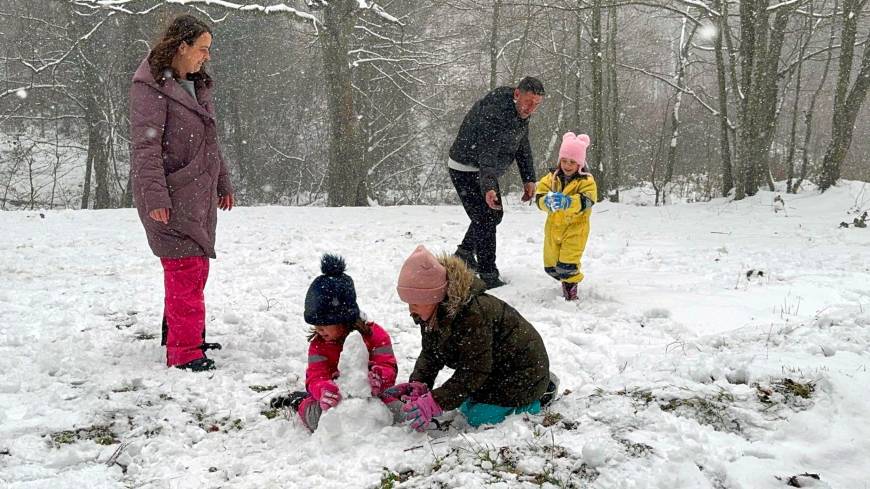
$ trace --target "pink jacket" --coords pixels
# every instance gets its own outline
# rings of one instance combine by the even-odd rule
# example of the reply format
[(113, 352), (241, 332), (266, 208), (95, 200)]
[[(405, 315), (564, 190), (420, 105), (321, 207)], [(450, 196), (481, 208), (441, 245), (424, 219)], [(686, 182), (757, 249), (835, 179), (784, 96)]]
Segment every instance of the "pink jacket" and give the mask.
[[(323, 385), (339, 376), (338, 363), (343, 347), (342, 343), (325, 341), (320, 336), (316, 336), (310, 341), (308, 356), (308, 365), (306, 371), (306, 389), (315, 399), (319, 399)], [(388, 388), (395, 384), (397, 373), (397, 362), (393, 352), (390, 336), (381, 326), (373, 322), (368, 322), (371, 329), (370, 334), (362, 336), (369, 353), (368, 369), (378, 365), (385, 371), (383, 388)]]

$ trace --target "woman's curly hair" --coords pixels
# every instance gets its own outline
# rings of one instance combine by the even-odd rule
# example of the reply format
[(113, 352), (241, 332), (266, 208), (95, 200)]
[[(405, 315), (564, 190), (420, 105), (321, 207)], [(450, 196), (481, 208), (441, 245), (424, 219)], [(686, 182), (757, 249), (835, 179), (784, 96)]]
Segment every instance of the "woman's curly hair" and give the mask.
[[(211, 28), (205, 23), (191, 15), (183, 14), (174, 18), (163, 33), (160, 39), (152, 49), (149, 55), (148, 60), (153, 78), (158, 84), (163, 85), (168, 78), (178, 78), (179, 75), (172, 66), (172, 61), (181, 43), (184, 42), (192, 46), (201, 34), (207, 33), (212, 34)], [(202, 66), (199, 71), (188, 75), (189, 80), (201, 80), (207, 85), (211, 85), (211, 78)]]

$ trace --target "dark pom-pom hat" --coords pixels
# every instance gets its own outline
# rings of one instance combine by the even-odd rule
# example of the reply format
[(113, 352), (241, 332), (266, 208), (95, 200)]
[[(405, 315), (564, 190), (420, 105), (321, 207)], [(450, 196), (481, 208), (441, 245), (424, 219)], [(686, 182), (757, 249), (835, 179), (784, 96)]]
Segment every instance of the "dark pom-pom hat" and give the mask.
[(353, 323), (359, 318), (360, 312), (356, 300), (356, 294), (353, 279), (345, 273), (346, 264), (343, 258), (337, 255), (329, 254), (324, 254), (321, 259), (321, 275), (314, 279), (307, 292), (305, 300), (304, 318), (307, 323), (316, 326)]

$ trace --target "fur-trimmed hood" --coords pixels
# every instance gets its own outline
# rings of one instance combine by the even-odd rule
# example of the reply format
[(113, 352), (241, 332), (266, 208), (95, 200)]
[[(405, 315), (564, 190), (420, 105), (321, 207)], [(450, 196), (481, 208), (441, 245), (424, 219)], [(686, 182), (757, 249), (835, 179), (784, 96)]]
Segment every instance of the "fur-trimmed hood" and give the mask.
[(452, 320), (465, 304), (466, 304), (475, 296), (485, 292), (485, 284), (467, 266), (463, 260), (451, 254), (445, 254), (438, 257), (438, 262), (446, 268), (448, 286), (445, 299), (443, 300), (442, 304), (447, 320)]

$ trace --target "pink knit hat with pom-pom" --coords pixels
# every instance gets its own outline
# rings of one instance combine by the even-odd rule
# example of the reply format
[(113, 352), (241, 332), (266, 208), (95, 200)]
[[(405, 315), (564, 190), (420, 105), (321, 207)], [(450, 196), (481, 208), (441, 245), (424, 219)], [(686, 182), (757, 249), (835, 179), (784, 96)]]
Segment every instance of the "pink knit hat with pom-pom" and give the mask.
[(590, 139), (588, 135), (584, 134), (576, 135), (572, 132), (568, 132), (563, 135), (562, 143), (559, 152), (559, 158), (567, 158), (575, 161), (580, 165), (581, 169), (586, 167), (586, 150), (590, 143)]

